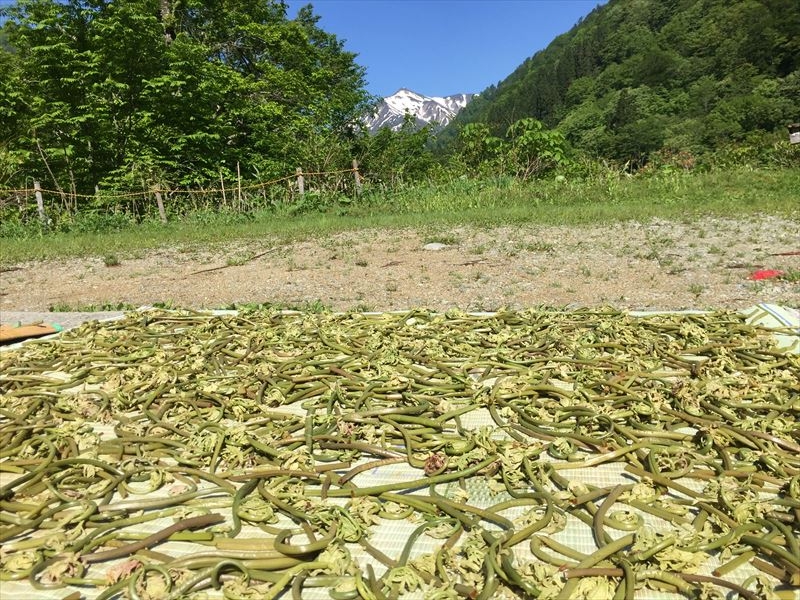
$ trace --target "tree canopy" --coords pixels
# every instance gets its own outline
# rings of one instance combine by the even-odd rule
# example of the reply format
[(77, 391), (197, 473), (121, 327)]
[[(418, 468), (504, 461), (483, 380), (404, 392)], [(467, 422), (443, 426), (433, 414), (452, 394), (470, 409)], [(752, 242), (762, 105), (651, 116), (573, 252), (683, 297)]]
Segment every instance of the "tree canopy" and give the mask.
[(274, 0), (21, 0), (6, 10), (0, 48), (0, 185), (17, 185), (36, 176), (62, 189), (92, 193), (97, 185), (126, 187), (160, 180), (180, 185), (204, 185), (240, 168), (264, 177), (284, 175), (298, 164), (311, 165), (331, 158), (326, 154), (352, 137), (353, 123), (372, 100), (364, 89), (364, 70), (339, 39), (321, 29), (310, 5), (301, 9), (293, 20), (287, 17), (287, 4)]

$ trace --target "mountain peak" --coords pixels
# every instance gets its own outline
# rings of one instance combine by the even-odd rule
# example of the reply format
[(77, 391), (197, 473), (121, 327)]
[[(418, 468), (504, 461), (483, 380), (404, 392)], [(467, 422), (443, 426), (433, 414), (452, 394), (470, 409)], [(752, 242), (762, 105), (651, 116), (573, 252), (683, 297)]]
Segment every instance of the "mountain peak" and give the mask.
[(463, 93), (443, 97), (427, 96), (406, 88), (400, 88), (394, 94), (383, 99), (372, 116), (366, 120), (366, 126), (373, 134), (383, 127), (388, 127), (396, 131), (401, 128), (405, 120), (406, 114), (410, 114), (415, 120), (417, 125), (421, 127), (431, 123), (437, 123), (439, 129), (443, 127), (473, 98), (475, 94)]

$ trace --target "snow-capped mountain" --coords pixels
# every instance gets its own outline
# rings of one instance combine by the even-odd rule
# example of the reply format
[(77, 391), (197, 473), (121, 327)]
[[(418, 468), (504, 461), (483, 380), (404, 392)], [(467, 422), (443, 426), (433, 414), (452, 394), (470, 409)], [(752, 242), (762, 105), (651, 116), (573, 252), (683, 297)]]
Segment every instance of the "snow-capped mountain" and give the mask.
[(407, 89), (403, 88), (392, 95), (383, 99), (372, 117), (366, 120), (366, 127), (373, 133), (384, 127), (388, 127), (394, 130), (399, 130), (402, 126), (407, 112), (414, 117), (417, 125), (421, 127), (429, 123), (437, 122), (439, 128), (444, 127), (476, 94), (461, 93), (444, 97), (431, 97), (422, 95)]

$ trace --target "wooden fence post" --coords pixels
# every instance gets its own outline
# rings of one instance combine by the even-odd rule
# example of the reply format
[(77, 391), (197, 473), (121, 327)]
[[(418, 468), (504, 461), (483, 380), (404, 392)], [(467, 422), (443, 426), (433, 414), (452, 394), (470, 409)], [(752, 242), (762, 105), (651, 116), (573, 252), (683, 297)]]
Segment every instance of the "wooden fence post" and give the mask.
[(227, 207), (227, 202), (225, 189), (223, 175), (222, 170), (220, 167), (219, 173), (220, 177), (221, 189), (222, 193), (223, 207)]
[(34, 186), (35, 194), (37, 205), (37, 209), (40, 220), (45, 227), (47, 223), (46, 215), (44, 210), (43, 199), (40, 183), (39, 181), (34, 181)]
[(156, 184), (154, 191), (156, 198), (160, 219), (162, 223), (167, 223), (167, 218), (164, 205), (163, 200), (160, 189), (160, 185)]
[(240, 164), (237, 160), (237, 175), (238, 197), (238, 206), (237, 210), (242, 210), (243, 206), (242, 195), (241, 177), (240, 168)]
[(298, 190), (300, 197), (304, 196), (305, 190), (304, 179), (302, 169), (301, 167), (297, 167), (296, 170)]
[(355, 187), (356, 196), (360, 196), (362, 191), (362, 183), (360, 174), (358, 168), (358, 162), (355, 158), (352, 161), (352, 167), (354, 175)]

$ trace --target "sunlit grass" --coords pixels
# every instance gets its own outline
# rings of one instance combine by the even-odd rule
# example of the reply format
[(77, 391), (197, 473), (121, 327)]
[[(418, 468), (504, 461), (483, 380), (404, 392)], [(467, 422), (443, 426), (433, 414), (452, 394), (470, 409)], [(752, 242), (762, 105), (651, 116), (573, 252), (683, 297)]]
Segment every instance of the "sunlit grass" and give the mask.
[(113, 256), (123, 260), (133, 252), (165, 246), (211, 247), (229, 242), (258, 240), (265, 245), (275, 245), (357, 229), (438, 228), (463, 225), (488, 228), (508, 224), (581, 225), (609, 223), (626, 220), (647, 221), (655, 218), (687, 220), (710, 215), (738, 218), (753, 214), (777, 214), (800, 218), (797, 191), (800, 187), (800, 171), (786, 170), (746, 170), (647, 177), (609, 176), (592, 180), (519, 182), (508, 179), (485, 181), (458, 180), (445, 184), (420, 186), (393, 193), (368, 192), (358, 201), (330, 206), (326, 211), (296, 215), (287, 208), (254, 213), (248, 217), (206, 214), (200, 219), (189, 217), (163, 224), (153, 220), (109, 233), (66, 233), (30, 235), (22, 239), (0, 237), (0, 263), (7, 265), (22, 261), (81, 256)]

